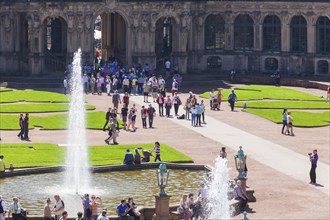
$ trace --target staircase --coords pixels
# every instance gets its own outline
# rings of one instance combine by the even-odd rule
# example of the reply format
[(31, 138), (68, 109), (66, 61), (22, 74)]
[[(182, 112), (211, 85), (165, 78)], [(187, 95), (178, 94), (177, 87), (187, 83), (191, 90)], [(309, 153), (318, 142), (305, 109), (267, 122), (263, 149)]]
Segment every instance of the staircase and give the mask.
[(63, 86), (63, 77), (58, 75), (42, 75), (38, 76), (1, 76), (0, 80), (0, 84), (1, 86), (5, 86), (9, 88), (20, 89), (41, 89), (54, 90), (61, 89)]

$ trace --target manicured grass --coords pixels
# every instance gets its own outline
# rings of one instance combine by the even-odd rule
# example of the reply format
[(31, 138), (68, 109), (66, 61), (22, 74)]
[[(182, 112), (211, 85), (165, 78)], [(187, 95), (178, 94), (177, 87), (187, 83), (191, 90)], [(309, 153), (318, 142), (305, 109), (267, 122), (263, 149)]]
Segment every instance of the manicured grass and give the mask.
[[(46, 103), (44, 104), (2, 104), (0, 108), (0, 113), (25, 113), (27, 112), (32, 113), (51, 112), (59, 112), (68, 111), (69, 109), (69, 104), (63, 103)], [(95, 106), (87, 105), (85, 106), (86, 110), (95, 110)]]
[[(67, 125), (68, 115), (66, 114), (55, 114), (47, 116), (43, 117), (30, 115), (30, 121), (29, 128), (32, 129), (35, 127), (42, 127), (42, 130), (60, 130), (67, 129)], [(86, 129), (102, 129), (105, 122), (105, 112), (87, 112), (87, 119)], [(20, 130), (18, 123), (19, 115), (0, 114), (0, 130)], [(119, 120), (119, 127), (122, 128), (122, 122), (123, 121)]]
[(51, 92), (40, 91), (28, 90), (12, 90), (14, 91), (10, 91), (2, 92), (0, 94), (0, 103), (7, 103), (23, 101), (32, 102), (60, 102), (64, 103), (69, 101), (69, 97), (65, 95), (57, 93)]
[[(313, 101), (315, 102), (305, 101), (300, 102), (284, 101), (264, 101), (260, 102), (246, 102), (247, 108), (266, 109), (281, 109), (285, 108), (292, 109), (330, 109), (330, 103), (328, 102), (321, 102)], [(238, 107), (243, 107), (243, 102), (238, 102), (234, 105)]]
[[(328, 126), (330, 122), (330, 111), (328, 111), (320, 113), (307, 112), (299, 111), (291, 111), (291, 114), (293, 118), (293, 126), (298, 127), (313, 127)], [(244, 109), (243, 111), (254, 114), (272, 121), (278, 124), (282, 124), (282, 110), (269, 110), (249, 109)]]
[(5, 87), (0, 87), (0, 92), (4, 92), (11, 91), (13, 90)]
[[(325, 101), (325, 98), (322, 98), (317, 96), (287, 88), (278, 87), (270, 86), (260, 86), (252, 85), (250, 86), (245, 86), (238, 88), (235, 89), (235, 92), (239, 101), (252, 100), (272, 99), (277, 100), (290, 100), (311, 101), (321, 101), (321, 100)], [(225, 89), (221, 91), (223, 95), (223, 100), (227, 100), (228, 96), (231, 92), (231, 89)], [(209, 99), (210, 95), (209, 97), (210, 92), (208, 91), (200, 95), (201, 97)], [(214, 92), (217, 93), (217, 91)]]
[[(60, 165), (64, 165), (65, 161), (65, 147), (61, 147), (54, 144), (42, 143), (26, 143), (22, 144), (0, 144), (0, 154), (6, 155), (4, 159), (8, 168), (9, 163), (13, 163), (15, 168), (26, 167), (53, 166)], [(97, 146), (89, 146), (90, 162), (91, 166), (107, 165), (122, 164), (127, 147), (134, 153), (134, 148), (141, 147), (150, 150), (153, 148), (154, 144), (136, 144), (134, 145), (121, 145), (111, 146), (107, 145)], [(194, 161), (191, 158), (169, 146), (161, 143), (161, 157), (163, 161), (179, 163), (190, 163)], [(141, 149), (140, 154), (142, 155)]]

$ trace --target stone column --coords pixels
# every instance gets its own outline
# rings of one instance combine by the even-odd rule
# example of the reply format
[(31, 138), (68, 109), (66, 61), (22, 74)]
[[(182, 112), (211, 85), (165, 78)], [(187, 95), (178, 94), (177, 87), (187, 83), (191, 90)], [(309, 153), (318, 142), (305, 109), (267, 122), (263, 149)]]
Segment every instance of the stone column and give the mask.
[(281, 51), (284, 52), (289, 52), (290, 50), (290, 29), (289, 18), (286, 11), (281, 14), (282, 25), (281, 26)]
[(315, 40), (316, 32), (315, 20), (318, 19), (313, 16), (311, 16), (307, 18), (307, 51), (309, 53), (315, 53), (316, 51), (316, 44), (315, 46), (316, 38)]
[(155, 214), (154, 214), (152, 219), (155, 220), (171, 220), (172, 218), (169, 212), (169, 208), (170, 196), (163, 196), (155, 195)]

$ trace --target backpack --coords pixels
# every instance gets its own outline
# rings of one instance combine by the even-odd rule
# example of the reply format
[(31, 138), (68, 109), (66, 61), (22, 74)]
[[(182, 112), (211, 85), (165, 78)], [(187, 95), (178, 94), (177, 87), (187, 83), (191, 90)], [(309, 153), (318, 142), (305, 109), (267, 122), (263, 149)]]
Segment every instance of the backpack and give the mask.
[(4, 213), (4, 210), (2, 204), (3, 200), (1, 198), (0, 201), (0, 213)]

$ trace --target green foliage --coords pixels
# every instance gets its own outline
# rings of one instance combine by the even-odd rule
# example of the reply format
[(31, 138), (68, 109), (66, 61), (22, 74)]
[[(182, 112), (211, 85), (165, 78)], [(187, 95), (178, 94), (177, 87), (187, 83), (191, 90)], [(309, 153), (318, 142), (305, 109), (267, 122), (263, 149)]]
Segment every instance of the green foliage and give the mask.
[[(45, 103), (43, 104), (2, 104), (0, 109), (0, 113), (27, 113), (25, 112), (32, 113), (52, 112), (59, 112), (68, 111), (69, 109), (69, 104), (63, 103), (56, 103), (48, 104), (50, 103)], [(95, 107), (90, 105), (86, 105), (85, 108), (87, 110), (95, 110)]]
[[(38, 116), (30, 115), (29, 119), (30, 121), (29, 128), (32, 129), (35, 127), (42, 127), (42, 130), (60, 130), (67, 129), (68, 119), (68, 114), (53, 114), (55, 115), (50, 115), (42, 117), (43, 116)], [(88, 129), (97, 129), (102, 130), (105, 122), (105, 112), (87, 112), (86, 127)], [(19, 118), (19, 115), (0, 114), (0, 130), (20, 130), (18, 122)], [(119, 120), (119, 128), (122, 128), (123, 121)]]
[[(245, 86), (235, 89), (235, 92), (239, 101), (256, 100), (268, 99), (281, 100), (289, 100), (310, 101), (320, 101), (325, 99), (317, 96), (302, 92), (287, 88), (270, 86), (262, 86), (252, 85), (250, 86)], [(222, 92), (223, 96), (223, 100), (227, 100), (228, 96), (231, 92), (231, 89), (223, 89)], [(200, 95), (201, 97), (209, 99), (210, 97), (210, 92), (208, 91)], [(214, 92), (217, 94), (217, 91)]]
[[(330, 122), (330, 111), (326, 111), (321, 113), (308, 112), (298, 111), (291, 111), (291, 115), (293, 118), (293, 126), (298, 127), (313, 127), (328, 126)], [(246, 109), (242, 111), (254, 114), (272, 121), (278, 124), (282, 124), (282, 110), (268, 110)]]
[(0, 95), (0, 103), (7, 103), (23, 101), (32, 102), (69, 102), (69, 96), (62, 94), (51, 92), (42, 91), (26, 90), (13, 90), (11, 91), (1, 92)]
[[(23, 144), (0, 144), (0, 154), (5, 155), (5, 161), (8, 168), (9, 163), (13, 163), (15, 168), (28, 167), (53, 166), (64, 165), (66, 147), (62, 147), (55, 144), (41, 143), (25, 143)], [(90, 163), (91, 166), (108, 165), (122, 164), (127, 147), (134, 153), (134, 148), (141, 147), (150, 150), (153, 148), (154, 144), (136, 144), (134, 145), (123, 145), (91, 146), (89, 147)], [(184, 162), (186, 163), (193, 162), (191, 158), (169, 146), (165, 144), (161, 144), (161, 159), (167, 162)], [(142, 156), (142, 153), (140, 149), (139, 151)]]
[[(247, 102), (247, 108), (267, 109), (285, 109), (283, 108), (292, 109), (330, 109), (330, 103), (328, 102), (324, 102), (312, 101), (314, 102), (306, 101), (299, 102), (285, 101), (264, 101), (260, 102)], [(234, 105), (237, 107), (243, 107), (243, 102), (238, 102)]]

